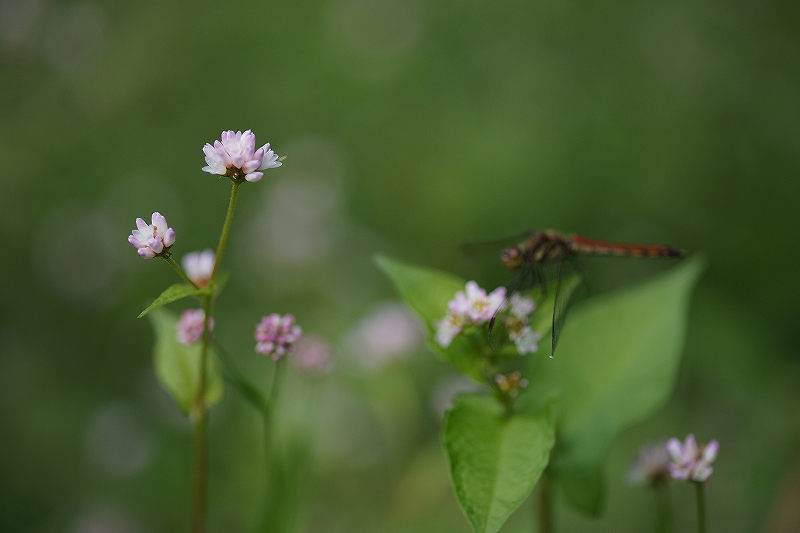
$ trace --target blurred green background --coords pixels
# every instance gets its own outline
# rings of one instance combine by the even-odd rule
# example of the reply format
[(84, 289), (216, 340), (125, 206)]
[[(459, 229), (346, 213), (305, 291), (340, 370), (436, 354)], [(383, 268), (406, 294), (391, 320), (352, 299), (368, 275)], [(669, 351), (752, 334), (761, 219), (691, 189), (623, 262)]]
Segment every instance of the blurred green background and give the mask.
[[(677, 1), (649, 2), (350, 0), (279, 2), (0, 0), (0, 197), (0, 274), (0, 530), (6, 532), (155, 533), (187, 530), (190, 428), (152, 376), (150, 325), (134, 317), (175, 277), (164, 262), (141, 260), (126, 240), (136, 219), (160, 210), (178, 234), (175, 255), (216, 245), (228, 198), (228, 181), (203, 173), (202, 147), (228, 129), (250, 129), (288, 160), (257, 184), (243, 186), (225, 266), (233, 275), (217, 306), (217, 338), (255, 382), (266, 381), (270, 364), (253, 353), (252, 327), (263, 314), (293, 312), (304, 328), (329, 344), (335, 363), (329, 374), (310, 378), (291, 370), (280, 413), (286, 448), (304, 457), (289, 493), (297, 495), (299, 532), (469, 532), (450, 488), (439, 439), (440, 413), (453, 391), (465, 386), (455, 371), (426, 352), (413, 322), (390, 302), (394, 292), (370, 260), (375, 251), (455, 272), (489, 287), (507, 280), (495, 257), (478, 262), (457, 252), (458, 243), (548, 228), (610, 240), (663, 242), (706, 253), (710, 261), (692, 306), (686, 350), (675, 395), (659, 414), (619, 435), (608, 455), (606, 514), (595, 521), (558, 509), (559, 531), (644, 531), (651, 526), (655, 509), (650, 495), (623, 482), (629, 459), (643, 442), (695, 433), (701, 442), (717, 437), (722, 446), (708, 494), (710, 531), (800, 531), (800, 285), (797, 231), (800, 224), (800, 4), (793, 2)], [(231, 391), (211, 416), (210, 532), (247, 533), (258, 523), (261, 482), (260, 420), (244, 400)], [(592, 292), (602, 292), (665, 269), (664, 263), (605, 259), (586, 262)], [(690, 486), (674, 486), (678, 531), (693, 528), (694, 502)], [(502, 530), (531, 532), (531, 505), (524, 505)]]

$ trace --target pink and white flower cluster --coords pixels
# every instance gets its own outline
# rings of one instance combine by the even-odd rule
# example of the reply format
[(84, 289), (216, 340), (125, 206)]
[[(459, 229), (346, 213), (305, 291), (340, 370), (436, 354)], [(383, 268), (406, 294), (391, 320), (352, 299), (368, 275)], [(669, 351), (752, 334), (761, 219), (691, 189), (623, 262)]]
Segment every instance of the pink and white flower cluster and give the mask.
[(213, 145), (207, 143), (203, 148), (207, 165), (201, 169), (209, 173), (239, 179), (243, 178), (249, 182), (258, 182), (263, 176), (262, 170), (278, 167), (282, 165), (277, 156), (270, 148), (269, 142), (257, 150), (255, 148), (256, 139), (251, 130), (234, 132), (229, 130), (221, 133), (221, 141), (215, 141)]
[(215, 260), (215, 254), (211, 249), (207, 249), (201, 252), (192, 252), (183, 257), (182, 264), (187, 276), (197, 287), (202, 288), (208, 286), (213, 271)]
[(271, 358), (275, 361), (279, 360), (286, 354), (295, 351), (295, 344), (300, 338), (302, 334), (301, 328), (294, 323), (295, 319), (293, 315), (289, 314), (282, 316), (276, 313), (262, 317), (261, 322), (256, 325), (255, 334), (256, 346), (255, 351)]
[(447, 315), (436, 323), (436, 329), (435, 338), (438, 344), (444, 348), (448, 347), (456, 336), (468, 327), (481, 325), (489, 321), (505, 300), (506, 292), (505, 287), (499, 287), (489, 294), (474, 281), (467, 281), (465, 291), (458, 291), (448, 305)]
[(175, 231), (171, 228), (169, 228), (165, 217), (157, 212), (153, 212), (151, 219), (152, 224), (148, 225), (143, 219), (137, 217), (136, 222), (137, 227), (128, 238), (128, 242), (137, 248), (138, 254), (145, 259), (150, 259), (167, 251), (174, 244), (176, 237)]
[[(458, 291), (453, 299), (448, 304), (448, 311), (445, 317), (436, 323), (435, 339), (440, 346), (447, 348), (455, 337), (468, 328), (488, 323), (506, 301), (506, 288), (500, 287), (488, 294), (475, 281), (468, 281), (464, 291)], [(535, 309), (535, 305), (531, 297), (524, 297), (515, 292), (509, 300), (510, 308), (508, 315), (502, 318), (509, 333), (509, 337), (516, 345), (518, 352), (522, 355), (537, 351), (540, 334), (531, 328), (529, 316)]]
[[(205, 319), (205, 313), (203, 309), (187, 309), (182, 312), (180, 319), (176, 326), (176, 338), (179, 343), (188, 346), (196, 342), (202, 337)], [(207, 322), (209, 331), (213, 330), (214, 326), (214, 320), (212, 316)]]
[(685, 443), (674, 437), (665, 444), (671, 459), (669, 466), (670, 475), (676, 479), (700, 482), (705, 482), (713, 472), (712, 464), (716, 458), (719, 447), (717, 440), (712, 440), (706, 445), (698, 446), (694, 436), (691, 434), (686, 437)]

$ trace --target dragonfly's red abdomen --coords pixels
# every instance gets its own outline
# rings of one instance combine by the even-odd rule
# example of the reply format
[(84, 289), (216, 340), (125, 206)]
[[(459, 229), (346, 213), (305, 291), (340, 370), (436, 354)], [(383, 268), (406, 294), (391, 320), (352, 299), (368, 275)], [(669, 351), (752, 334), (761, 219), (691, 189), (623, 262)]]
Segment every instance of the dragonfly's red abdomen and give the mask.
[(568, 238), (570, 252), (579, 255), (599, 255), (633, 257), (685, 257), (685, 252), (675, 247), (664, 245), (645, 245), (614, 243), (595, 240), (580, 236), (575, 235)]

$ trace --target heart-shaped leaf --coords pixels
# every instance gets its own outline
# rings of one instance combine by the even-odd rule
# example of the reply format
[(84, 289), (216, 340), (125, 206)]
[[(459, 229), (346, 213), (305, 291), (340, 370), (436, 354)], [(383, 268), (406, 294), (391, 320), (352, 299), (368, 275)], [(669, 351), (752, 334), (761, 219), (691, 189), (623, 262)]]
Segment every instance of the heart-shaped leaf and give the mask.
[(495, 533), (513, 511), (526, 499), (548, 463), (550, 450), (555, 442), (554, 421), (547, 410), (536, 415), (519, 413), (509, 416), (500, 402), (491, 395), (465, 394), (457, 397), (454, 407), (445, 415), (443, 438), (449, 462), (452, 480), (458, 500), (468, 520), (476, 533)]

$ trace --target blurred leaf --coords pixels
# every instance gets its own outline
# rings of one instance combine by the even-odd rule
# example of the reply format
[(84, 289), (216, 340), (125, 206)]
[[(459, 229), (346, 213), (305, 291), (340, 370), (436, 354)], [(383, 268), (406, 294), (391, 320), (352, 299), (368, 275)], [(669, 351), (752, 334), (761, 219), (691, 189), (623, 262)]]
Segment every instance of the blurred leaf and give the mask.
[[(165, 309), (157, 309), (148, 315), (155, 331), (154, 362), (155, 372), (161, 384), (172, 396), (184, 414), (188, 416), (196, 390), (202, 343), (198, 342), (190, 346), (185, 346), (177, 341), (176, 334), (177, 315)], [(205, 399), (207, 407), (221, 403), (225, 391), (222, 366), (213, 347), (209, 347), (207, 356)]]
[[(528, 374), (531, 382), (528, 390), (551, 396), (557, 391), (557, 422), (559, 440), (554, 457), (555, 472), (569, 503), (586, 514), (595, 515), (601, 511), (603, 495), (602, 463), (609, 445), (615, 434), (625, 427), (650, 415), (666, 401), (673, 387), (683, 346), (691, 293), (704, 265), (703, 259), (696, 257), (682, 263), (671, 271), (640, 285), (589, 300), (573, 312), (567, 322), (554, 359), (532, 358)], [(542, 402), (534, 401), (530, 404), (541, 406)]]
[(186, 284), (174, 284), (164, 290), (158, 298), (149, 306), (139, 314), (137, 318), (142, 318), (153, 310), (178, 300), (191, 296), (203, 294), (207, 292), (207, 289), (202, 289)]
[(550, 450), (555, 440), (554, 423), (548, 411), (538, 415), (522, 414), (507, 415), (501, 403), (490, 395), (469, 394), (457, 396), (454, 408), (447, 412), (444, 421), (443, 438), (449, 461), (451, 475), (457, 497), (466, 516), (476, 533), (495, 533), (509, 516), (527, 497), (548, 463)]

